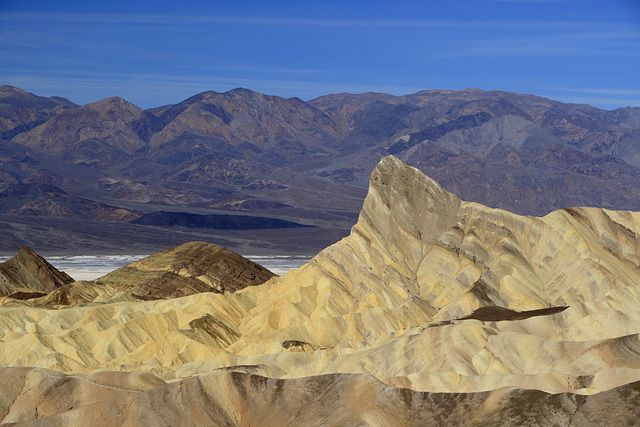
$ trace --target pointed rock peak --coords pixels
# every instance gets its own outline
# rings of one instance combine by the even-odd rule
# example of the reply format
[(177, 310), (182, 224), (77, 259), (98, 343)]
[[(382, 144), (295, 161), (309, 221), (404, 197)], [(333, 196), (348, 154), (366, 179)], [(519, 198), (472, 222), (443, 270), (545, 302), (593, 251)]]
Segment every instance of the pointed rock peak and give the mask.
[(459, 204), (460, 200), (456, 196), (449, 192), (437, 182), (429, 177), (419, 170), (406, 164), (394, 156), (387, 156), (380, 161), (372, 173), (370, 180), (370, 190), (374, 188), (388, 203), (397, 202), (409, 203), (414, 202), (428, 202), (425, 207), (430, 212), (438, 210), (438, 206), (444, 205)]
[(26, 246), (20, 245), (19, 247), (19, 251), (17, 256), (19, 257), (23, 256), (28, 257), (42, 258), (34, 252), (32, 249)]
[(237, 96), (249, 96), (262, 95), (261, 93), (250, 90), (250, 89), (238, 87), (233, 89), (226, 92), (226, 94)]
[(73, 278), (65, 273), (58, 270), (31, 249), (25, 246), (20, 246), (18, 254), (13, 258), (0, 265), (0, 295), (9, 295), (20, 289), (27, 289), (40, 292), (48, 293), (66, 284), (74, 282)]
[(106, 112), (110, 110), (126, 110), (138, 112), (144, 111), (139, 107), (120, 97), (115, 97), (111, 97), (84, 105), (82, 108), (88, 108), (96, 110), (102, 113)]
[(372, 173), (368, 192), (358, 222), (354, 228), (355, 233), (367, 236), (367, 240), (376, 240), (381, 245), (398, 254), (408, 264), (414, 264), (419, 261), (422, 245), (426, 242), (433, 240), (452, 227), (462, 201), (446, 190), (439, 184), (415, 168), (409, 166), (391, 155), (382, 159)]

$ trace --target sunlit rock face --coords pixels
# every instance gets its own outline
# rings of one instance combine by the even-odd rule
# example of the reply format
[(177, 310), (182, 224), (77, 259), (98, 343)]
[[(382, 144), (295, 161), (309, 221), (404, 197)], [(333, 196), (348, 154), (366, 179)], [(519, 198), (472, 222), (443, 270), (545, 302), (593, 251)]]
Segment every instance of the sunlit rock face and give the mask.
[[(178, 298), (139, 301), (127, 290), (124, 278), (175, 267), (149, 260), (132, 265), (126, 274), (113, 279), (69, 285), (102, 296), (63, 306), (46, 305), (48, 296), (23, 301), (9, 300), (0, 310), (0, 359), (3, 366), (49, 368), (48, 375), (79, 374), (90, 381), (145, 382), (137, 392), (156, 396), (164, 405), (148, 412), (170, 415), (172, 408), (196, 410), (183, 396), (184, 389), (205, 400), (216, 415), (240, 425), (263, 413), (266, 400), (278, 403), (273, 420), (339, 423), (417, 423), (426, 419), (472, 425), (544, 423), (578, 424), (614, 407), (611, 403), (635, 398), (640, 377), (640, 261), (638, 244), (640, 214), (591, 208), (572, 208), (554, 212), (542, 218), (520, 216), (460, 200), (417, 170), (389, 156), (375, 168), (359, 219), (349, 236), (327, 248), (301, 268), (257, 286), (238, 287), (227, 293), (202, 292)], [(323, 394), (323, 405), (308, 407), (309, 419), (290, 417), (301, 412), (290, 396)], [(137, 402), (124, 409), (113, 405), (114, 413), (126, 413), (133, 424), (141, 421), (143, 403)], [(48, 384), (34, 372), (16, 370), (35, 384)], [(544, 409), (539, 412), (517, 412), (525, 401)], [(622, 420), (635, 419), (634, 410), (622, 409), (614, 414)], [(50, 415), (58, 417), (70, 410), (61, 407)], [(452, 410), (442, 413), (442, 404)], [(456, 397), (437, 393), (458, 393)]]
[(449, 320), (465, 316), (480, 307), (496, 305), (518, 310), (529, 310), (588, 302), (603, 298), (611, 292), (634, 285), (640, 264), (638, 253), (638, 214), (590, 208), (572, 208), (554, 212), (542, 218), (516, 216), (508, 212), (461, 201), (415, 169), (408, 167), (392, 156), (382, 160), (372, 175), (370, 189), (358, 221), (349, 237), (321, 253), (312, 264), (301, 269), (300, 273), (316, 267), (319, 271), (310, 274), (316, 282), (322, 277), (332, 274), (355, 289), (357, 301), (365, 301), (368, 295), (391, 302), (381, 305), (392, 308), (410, 301), (421, 306), (428, 320)]

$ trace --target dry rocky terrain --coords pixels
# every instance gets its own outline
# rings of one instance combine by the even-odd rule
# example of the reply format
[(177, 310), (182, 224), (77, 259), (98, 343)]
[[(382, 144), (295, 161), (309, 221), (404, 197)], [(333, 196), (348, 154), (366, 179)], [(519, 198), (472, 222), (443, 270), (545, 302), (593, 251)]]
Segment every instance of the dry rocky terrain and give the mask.
[[(236, 255), (205, 243), (195, 242), (165, 251), (91, 282), (75, 282), (33, 297), (2, 298), (0, 315), (0, 420), (35, 425), (360, 425), (631, 425), (637, 423), (640, 373), (640, 213), (592, 208), (564, 208), (541, 217), (523, 216), (462, 200), (433, 180), (394, 157), (384, 157), (373, 171), (364, 205), (350, 235), (322, 251), (306, 265), (278, 278)], [(155, 299), (144, 292), (159, 292)]]
[[(70, 221), (65, 228), (78, 224), (73, 234), (90, 234), (93, 252), (112, 244), (102, 232), (105, 222), (125, 222), (140, 233), (202, 226), (202, 216), (233, 213), (265, 224), (286, 221), (315, 226), (310, 241), (315, 254), (328, 244), (324, 236), (346, 237), (363, 203), (371, 170), (383, 156), (393, 155), (428, 174), (461, 198), (519, 214), (543, 216), (555, 210), (573, 206), (589, 206), (620, 210), (640, 210), (640, 108), (621, 108), (609, 112), (586, 105), (567, 104), (531, 95), (471, 89), (456, 91), (432, 90), (401, 96), (374, 93), (329, 95), (305, 102), (297, 98), (286, 99), (238, 88), (224, 93), (203, 92), (178, 103), (144, 110), (116, 96), (81, 106), (64, 99), (40, 97), (10, 86), (0, 86), (0, 212), (5, 223), (20, 224), (29, 216), (44, 218), (40, 235), (29, 243), (38, 252), (61, 253), (50, 219)], [(87, 240), (70, 238), (65, 253), (86, 251)], [(0, 239), (0, 252), (7, 254), (16, 250), (9, 243), (23, 240)], [(266, 238), (258, 242), (282, 254), (282, 248)], [(142, 253), (168, 247), (156, 239)], [(212, 238), (208, 241), (232, 245), (231, 249), (240, 251), (242, 247)], [(238, 229), (239, 238), (247, 240), (250, 233)], [(166, 221), (167, 215), (180, 216), (181, 221)]]

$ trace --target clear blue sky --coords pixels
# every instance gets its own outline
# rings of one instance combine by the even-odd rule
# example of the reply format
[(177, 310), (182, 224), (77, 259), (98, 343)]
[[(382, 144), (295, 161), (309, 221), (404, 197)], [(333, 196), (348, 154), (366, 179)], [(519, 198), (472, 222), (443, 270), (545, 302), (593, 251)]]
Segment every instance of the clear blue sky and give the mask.
[(43, 96), (60, 95), (80, 104), (118, 95), (144, 108), (178, 102), (203, 90), (225, 91), (235, 87), (244, 87), (264, 93), (308, 100), (328, 93), (377, 91), (400, 95), (427, 89), (461, 89), (469, 87), (531, 93), (567, 102), (586, 103), (607, 109), (640, 104), (640, 0), (442, 0), (274, 1), (119, 1), (76, 1), (0, 0), (0, 84), (10, 84)]

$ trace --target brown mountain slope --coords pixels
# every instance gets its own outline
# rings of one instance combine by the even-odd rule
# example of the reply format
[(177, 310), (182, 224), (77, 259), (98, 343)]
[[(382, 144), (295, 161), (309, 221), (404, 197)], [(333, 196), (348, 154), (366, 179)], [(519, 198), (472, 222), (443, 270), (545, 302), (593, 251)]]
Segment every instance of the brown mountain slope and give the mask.
[[(227, 142), (250, 152), (255, 156), (262, 157), (269, 163), (290, 163), (300, 157), (312, 158), (328, 154), (335, 148), (339, 148), (340, 135), (332, 121), (324, 114), (298, 98), (285, 99), (239, 88), (224, 93), (208, 92), (201, 93), (165, 110), (159, 116), (167, 125), (153, 141), (152, 147), (156, 149), (174, 140), (186, 132)], [(276, 153), (285, 157), (277, 159)]]
[[(255, 191), (266, 194), (296, 186), (297, 171), (292, 170), (292, 165), (330, 156), (349, 145), (341, 139), (339, 130), (326, 115), (297, 98), (286, 99), (262, 94), (245, 89), (235, 89), (224, 93), (206, 92), (194, 96), (176, 105), (155, 112), (166, 125), (151, 141), (149, 155), (165, 173), (168, 182), (175, 183), (217, 186), (221, 185), (250, 193)], [(290, 195), (297, 199), (303, 199), (303, 195), (290, 191)]]
[(127, 292), (137, 297), (150, 300), (179, 297), (201, 292), (229, 293), (251, 286), (258, 286), (274, 276), (269, 270), (241, 256), (214, 244), (202, 242), (190, 242), (153, 255), (125, 266), (98, 279), (100, 283), (116, 285), (127, 290)]
[(74, 281), (69, 275), (56, 269), (45, 260), (30, 249), (24, 246), (20, 246), (18, 254), (16, 256), (0, 265), (0, 296), (7, 296), (13, 294), (18, 291), (32, 291), (48, 293), (65, 285)]
[(430, 175), (447, 189), (468, 200), (522, 214), (542, 215), (567, 206), (594, 206), (615, 209), (640, 210), (640, 161), (638, 156), (640, 109), (632, 108), (606, 111), (583, 105), (565, 104), (540, 97), (497, 91), (466, 90), (458, 91), (433, 90), (402, 96), (369, 93), (328, 95), (308, 102), (265, 95), (242, 88), (223, 93), (203, 92), (180, 103), (145, 111), (119, 98), (111, 98), (70, 110), (62, 111), (38, 127), (15, 135), (12, 145), (0, 146), (0, 186), (30, 182), (53, 183), (71, 194), (112, 205), (135, 206), (146, 212), (156, 210), (149, 204), (165, 204), (184, 207), (183, 212), (205, 214), (224, 207), (222, 199), (256, 200), (255, 206), (289, 205), (288, 220), (327, 218), (337, 206), (345, 214), (356, 214), (365, 194), (369, 173), (382, 157), (391, 154)]
[(91, 150), (100, 149), (103, 157), (105, 150), (110, 155), (120, 159), (132, 154), (145, 146), (149, 138), (155, 131), (160, 130), (161, 126), (157, 118), (121, 98), (115, 97), (87, 104), (79, 108), (61, 112), (45, 123), (29, 131), (16, 136), (12, 140), (26, 146), (36, 148), (47, 154), (54, 154), (66, 151), (68, 156), (77, 155), (80, 149)]
[(359, 175), (368, 170), (385, 154), (393, 154), (436, 179), (449, 190), (468, 200), (506, 209), (517, 213), (541, 215), (566, 206), (593, 206), (637, 210), (639, 165), (636, 155), (639, 139), (637, 120), (640, 109), (605, 111), (585, 105), (564, 104), (544, 98), (506, 92), (469, 89), (460, 91), (433, 90), (397, 97), (381, 94), (344, 94), (324, 96), (309, 102), (338, 122), (349, 126), (344, 138), (367, 148), (344, 163), (338, 162), (319, 173), (331, 177), (343, 177), (335, 171), (351, 168), (351, 178), (355, 183)]
[(68, 218), (91, 219), (103, 221), (126, 222), (134, 220), (141, 215), (130, 210), (116, 207), (73, 196), (68, 194), (59, 188), (51, 185), (33, 183), (35, 184), (16, 184), (9, 187), (4, 191), (0, 192), (0, 214), (60, 217)]
[(44, 122), (63, 110), (77, 107), (77, 105), (64, 98), (56, 97), (49, 98), (37, 96), (15, 87), (6, 85), (0, 86), (0, 139), (9, 139), (18, 134), (26, 131)]
[(35, 425), (156, 426), (180, 425), (184, 426), (323, 425), (391, 425), (414, 426), (437, 425), (480, 426), (557, 426), (633, 425), (640, 414), (636, 401), (640, 398), (640, 383), (636, 382), (591, 396), (577, 396), (569, 393), (549, 394), (533, 390), (501, 389), (478, 393), (428, 393), (387, 386), (366, 375), (337, 374), (289, 380), (275, 380), (245, 373), (219, 371), (168, 384), (148, 374), (109, 372), (91, 375), (69, 376), (53, 371), (24, 368), (0, 368), (0, 381), (9, 386), (0, 397), (0, 422)]

